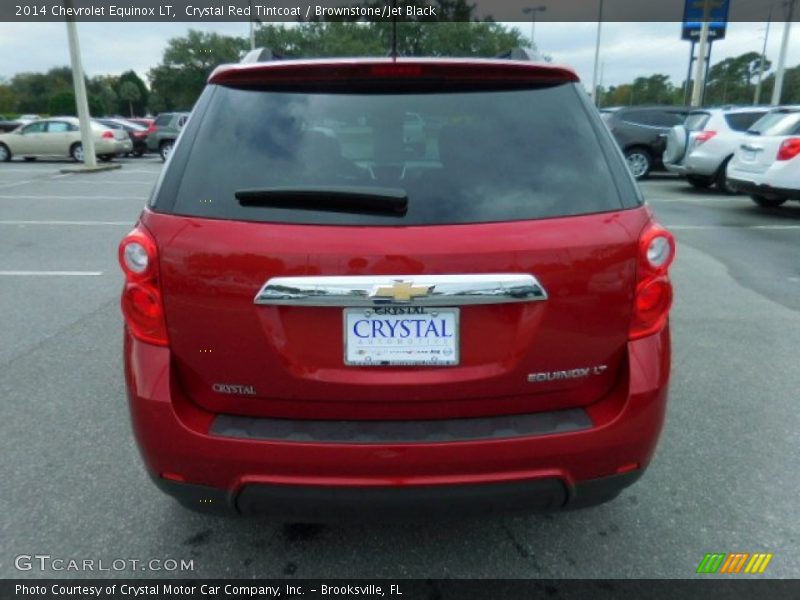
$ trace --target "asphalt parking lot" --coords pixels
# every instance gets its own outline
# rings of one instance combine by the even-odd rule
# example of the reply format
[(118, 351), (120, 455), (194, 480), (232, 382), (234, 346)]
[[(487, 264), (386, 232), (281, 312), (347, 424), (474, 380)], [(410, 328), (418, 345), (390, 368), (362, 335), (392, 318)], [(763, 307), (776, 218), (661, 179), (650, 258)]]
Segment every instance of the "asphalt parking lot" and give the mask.
[[(59, 162), (0, 163), (0, 451), (3, 455), (0, 492), (0, 577), (174, 576), (205, 577), (449, 577), (690, 578), (706, 552), (774, 552), (766, 577), (800, 577), (800, 521), (798, 517), (800, 425), (800, 203), (771, 210), (758, 209), (749, 199), (696, 191), (668, 176), (655, 176), (642, 187), (659, 219), (673, 230), (680, 245), (674, 271), (676, 299), (673, 315), (673, 376), (668, 419), (655, 460), (644, 477), (612, 503), (583, 511), (438, 523), (318, 526), (203, 516), (186, 511), (154, 488), (144, 472), (130, 431), (121, 366), (121, 320), (117, 299), (122, 281), (116, 262), (117, 241), (131, 228), (161, 168), (160, 158), (122, 159), (123, 169), (90, 175), (61, 175)], [(41, 554), (67, 559), (193, 559), (192, 572), (92, 572), (16, 571), (15, 556)]]

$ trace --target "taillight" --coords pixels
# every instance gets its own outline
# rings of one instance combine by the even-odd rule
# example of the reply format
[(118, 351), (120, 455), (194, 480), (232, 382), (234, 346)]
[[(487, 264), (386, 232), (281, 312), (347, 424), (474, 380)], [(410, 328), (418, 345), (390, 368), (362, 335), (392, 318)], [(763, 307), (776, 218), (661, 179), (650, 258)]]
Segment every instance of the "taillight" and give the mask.
[(102, 138), (107, 139), (113, 139), (114, 137), (114, 133), (109, 130), (105, 130), (101, 135)]
[(148, 128), (146, 132), (148, 135), (155, 132), (157, 129), (155, 125), (156, 124), (151, 124)]
[(133, 132), (134, 137), (139, 138), (143, 138), (147, 137), (148, 133), (147, 131), (135, 131), (137, 132)]
[(695, 142), (697, 146), (713, 138), (718, 133), (715, 131), (703, 131), (699, 133), (695, 138)]
[(777, 156), (778, 161), (790, 160), (800, 154), (800, 138), (788, 138), (780, 146)]
[(121, 302), (122, 310), (126, 324), (131, 334), (141, 341), (157, 345), (167, 345), (168, 341), (158, 271), (157, 248), (154, 240), (143, 226), (137, 225), (122, 241), (119, 246), (118, 259), (125, 276), (125, 280)]
[(634, 340), (656, 333), (665, 327), (672, 302), (672, 286), (668, 276), (668, 270), (675, 257), (675, 243), (673, 235), (658, 225), (650, 224), (641, 234), (639, 242), (639, 255), (633, 313), (629, 335), (629, 339)]

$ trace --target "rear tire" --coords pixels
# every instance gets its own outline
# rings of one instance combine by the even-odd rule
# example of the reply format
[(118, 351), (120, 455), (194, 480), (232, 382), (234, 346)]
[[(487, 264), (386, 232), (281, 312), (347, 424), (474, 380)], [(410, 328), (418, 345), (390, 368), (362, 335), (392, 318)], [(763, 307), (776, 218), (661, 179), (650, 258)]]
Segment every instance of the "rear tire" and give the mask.
[(781, 206), (789, 200), (786, 198), (769, 198), (761, 195), (753, 194), (751, 198), (758, 206), (766, 208), (775, 208)]
[(12, 159), (12, 154), (9, 148), (4, 144), (0, 143), (0, 162), (8, 162)]
[(629, 168), (635, 179), (640, 180), (646, 178), (650, 173), (652, 166), (652, 159), (649, 152), (645, 149), (640, 147), (637, 147), (626, 150), (625, 157)]
[(706, 189), (710, 187), (714, 182), (713, 178), (695, 175), (687, 175), (687, 182), (693, 187), (697, 189)]
[(726, 170), (727, 172), (727, 167), (732, 157), (728, 157), (722, 164), (716, 174), (715, 179), (715, 183), (717, 190), (727, 195), (734, 195), (738, 192), (728, 184)]
[(70, 148), (70, 156), (77, 162), (84, 162), (84, 154), (82, 144), (76, 141)]
[(174, 141), (166, 141), (161, 143), (159, 147), (159, 153), (163, 161), (166, 161), (170, 154), (172, 150), (174, 145)]

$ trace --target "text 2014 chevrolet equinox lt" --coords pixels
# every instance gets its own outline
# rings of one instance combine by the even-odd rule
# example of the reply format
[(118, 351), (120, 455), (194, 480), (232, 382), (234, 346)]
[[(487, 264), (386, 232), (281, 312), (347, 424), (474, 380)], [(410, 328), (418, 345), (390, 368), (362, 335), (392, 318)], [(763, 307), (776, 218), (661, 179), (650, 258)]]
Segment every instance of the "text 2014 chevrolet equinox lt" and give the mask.
[[(259, 63), (219, 67), (212, 75), (135, 229), (122, 242), (125, 374), (134, 431), (148, 471), (159, 487), (194, 509), (312, 520), (333, 517), (551, 509), (592, 505), (609, 500), (642, 474), (653, 454), (664, 419), (670, 366), (668, 315), (673, 293), (667, 272), (675, 252), (673, 237), (655, 222), (614, 143), (572, 71), (548, 65), (509, 60), (363, 59)], [(408, 138), (408, 114), (421, 116), (423, 134)]]

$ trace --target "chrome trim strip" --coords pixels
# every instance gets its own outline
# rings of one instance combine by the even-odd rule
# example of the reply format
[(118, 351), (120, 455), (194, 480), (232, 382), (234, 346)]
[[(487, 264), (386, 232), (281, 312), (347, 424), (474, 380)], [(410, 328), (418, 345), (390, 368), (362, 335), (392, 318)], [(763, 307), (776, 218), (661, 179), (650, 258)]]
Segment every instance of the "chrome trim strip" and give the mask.
[(547, 299), (547, 293), (535, 277), (529, 274), (506, 274), (420, 275), (277, 277), (268, 280), (255, 296), (254, 303), (262, 305), (311, 306), (322, 307), (369, 307), (385, 305), (418, 306), (454, 306), (542, 301)]

